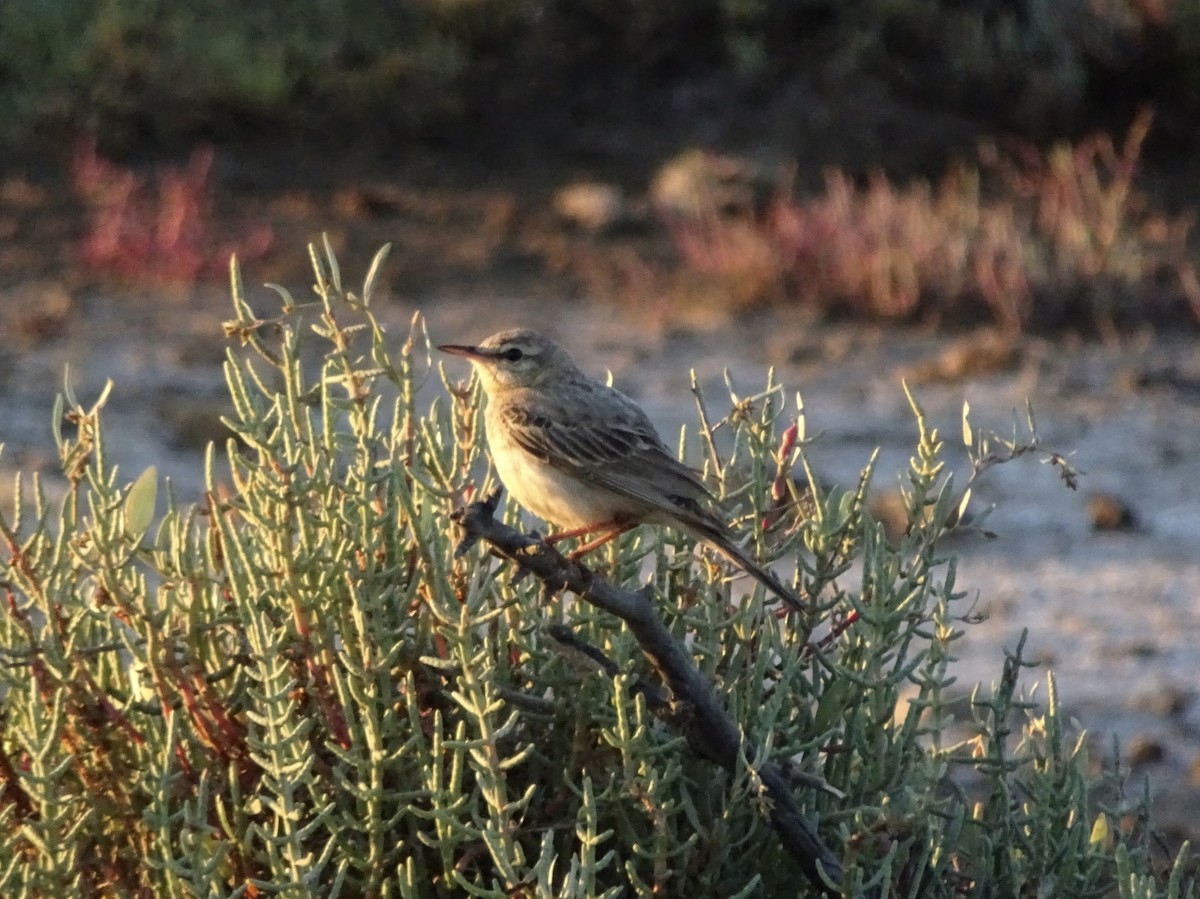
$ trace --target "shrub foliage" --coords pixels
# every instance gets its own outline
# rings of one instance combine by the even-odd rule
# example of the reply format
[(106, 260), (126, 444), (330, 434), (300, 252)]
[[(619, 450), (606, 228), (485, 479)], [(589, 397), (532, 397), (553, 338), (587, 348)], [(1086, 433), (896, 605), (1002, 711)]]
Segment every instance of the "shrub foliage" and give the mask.
[[(752, 521), (757, 552), (798, 566), (795, 584), (810, 610), (783, 615), (678, 534), (641, 528), (594, 562), (615, 585), (648, 580), (662, 618), (744, 735), (746, 750), (730, 773), (688, 748), (688, 709), (647, 700), (659, 685), (629, 629), (588, 603), (560, 595), (478, 548), (458, 553), (450, 512), (493, 484), (480, 438), (479, 390), (438, 377), (419, 315), (398, 345), (371, 312), (373, 270), (357, 295), (345, 289), (333, 255), (314, 253), (317, 301), (298, 303), (280, 287), (281, 310), (270, 318), (253, 311), (234, 268), (231, 333), (245, 345), (226, 361), (236, 438), (208, 452), (203, 499), (188, 503), (167, 484), (161, 515), (153, 469), (128, 484), (104, 448), (103, 397), (88, 408), (67, 392), (55, 416), (67, 491), (55, 504), (35, 476), (29, 500), (1, 517), (0, 615), (0, 894), (7, 896), (794, 896), (805, 882), (768, 825), (772, 802), (759, 775), (768, 759), (788, 768), (796, 802), (845, 868), (842, 883), (806, 887), (846, 896), (1196, 896), (1183, 852), (1174, 862), (1152, 855), (1152, 832), (1139, 805), (1120, 797), (1098, 805), (1082, 738), (1071, 735), (1053, 699), (1036, 709), (1016, 689), (1023, 662), (1017, 646), (995, 686), (953, 707), (949, 664), (965, 620), (952, 557), (939, 544), (967, 500), (944, 471), (942, 442), (917, 410), (918, 447), (903, 481), (913, 527), (893, 543), (863, 510), (872, 462), (854, 488), (820, 488), (802, 505), (790, 470), (808, 470), (802, 418), (778, 441), (773, 428), (786, 409), (776, 385), (750, 401), (731, 396), (727, 416), (702, 402), (705, 443), (712, 486)], [(964, 428), (975, 470), (1036, 448), (1035, 437), (1002, 444)]]

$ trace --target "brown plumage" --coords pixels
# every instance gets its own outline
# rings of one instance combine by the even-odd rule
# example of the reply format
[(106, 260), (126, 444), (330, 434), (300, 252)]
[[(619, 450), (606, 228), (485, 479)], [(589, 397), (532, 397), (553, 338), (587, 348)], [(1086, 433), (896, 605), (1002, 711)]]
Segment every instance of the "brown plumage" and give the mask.
[(680, 462), (661, 439), (645, 413), (623, 393), (586, 376), (557, 343), (528, 329), (499, 332), (477, 346), (443, 345), (438, 349), (468, 358), (477, 369), (489, 401), (484, 419), (493, 461), (502, 482), (525, 509), (571, 532), (606, 530), (615, 533), (642, 522), (675, 526), (714, 546), (790, 605), (800, 609), (799, 600), (769, 571), (758, 564), (735, 541), (726, 524), (709, 510), (716, 500), (695, 472)]

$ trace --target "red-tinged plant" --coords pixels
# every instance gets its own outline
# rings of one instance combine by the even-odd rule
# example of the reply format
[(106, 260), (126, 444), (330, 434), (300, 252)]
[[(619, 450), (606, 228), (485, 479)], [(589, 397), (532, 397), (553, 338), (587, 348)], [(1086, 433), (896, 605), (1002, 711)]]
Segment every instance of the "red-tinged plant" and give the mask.
[(80, 244), (80, 259), (87, 268), (122, 278), (190, 283), (203, 279), (224, 276), (230, 254), (251, 259), (261, 258), (273, 245), (275, 237), (269, 225), (251, 226), (239, 241), (219, 240), (213, 199), (212, 170), (216, 152), (208, 145), (195, 149), (185, 167), (166, 167), (153, 180), (101, 157), (94, 139), (83, 139), (76, 147), (71, 170), (74, 186), (88, 210), (87, 230)]
[(1147, 111), (1137, 117), (1119, 148), (1106, 134), (1043, 151), (1024, 144), (1005, 155), (988, 146), (981, 150), (982, 168), (955, 166), (935, 187), (921, 181), (899, 188), (878, 172), (862, 187), (842, 171), (827, 171), (824, 193), (802, 199), (780, 189), (761, 213), (748, 207), (730, 210), (699, 196), (694, 215), (664, 217), (678, 253), (688, 268), (722, 283), (733, 306), (782, 300), (824, 309), (894, 319), (988, 316), (1008, 331), (1069, 324), (1078, 317), (1093, 326), (1167, 317), (1187, 308), (1200, 321), (1200, 284), (1190, 256), (1191, 217), (1156, 213), (1135, 187), (1138, 159), (1153, 116)]

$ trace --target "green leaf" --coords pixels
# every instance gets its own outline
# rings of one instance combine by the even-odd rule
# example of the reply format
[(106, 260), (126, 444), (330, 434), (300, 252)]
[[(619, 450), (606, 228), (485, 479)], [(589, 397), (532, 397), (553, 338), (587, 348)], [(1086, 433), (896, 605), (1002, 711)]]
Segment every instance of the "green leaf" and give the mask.
[(157, 471), (155, 466), (150, 466), (139, 476), (132, 486), (125, 502), (125, 521), (127, 532), (131, 535), (139, 538), (147, 531), (154, 517), (157, 495)]
[(972, 490), (968, 487), (964, 492), (959, 504), (955, 521), (956, 524), (960, 524), (964, 521), (966, 513), (972, 494)]
[(382, 266), (391, 248), (391, 244), (387, 243), (378, 251), (372, 261), (364, 282), (361, 299), (364, 305), (369, 305)]

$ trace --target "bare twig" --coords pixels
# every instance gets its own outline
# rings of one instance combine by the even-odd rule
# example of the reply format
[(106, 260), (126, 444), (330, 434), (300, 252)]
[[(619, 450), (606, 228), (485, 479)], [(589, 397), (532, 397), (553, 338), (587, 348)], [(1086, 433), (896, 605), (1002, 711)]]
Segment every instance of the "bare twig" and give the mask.
[[(685, 735), (694, 751), (734, 773), (740, 757), (757, 758), (756, 750), (721, 706), (714, 691), (692, 662), (690, 654), (673, 636), (654, 611), (649, 590), (633, 592), (617, 588), (549, 546), (495, 520), (494, 513), (501, 494), (497, 491), (486, 499), (455, 511), (453, 518), (466, 532), (456, 551), (457, 556), (482, 539), (552, 588), (569, 590), (588, 603), (625, 621), (638, 643), (671, 692), (675, 714), (669, 717), (680, 724), (680, 709), (686, 710)], [(840, 862), (795, 804), (785, 772), (775, 763), (765, 762), (755, 772), (770, 796), (769, 819), (785, 849), (795, 858), (809, 881), (826, 896), (838, 895), (843, 874)]]
[(692, 369), (691, 376), (691, 388), (696, 400), (701, 429), (710, 458), (714, 474), (722, 481), (724, 476), (723, 465), (713, 437), (715, 429), (710, 423), (704, 401), (698, 383), (696, 373)]

